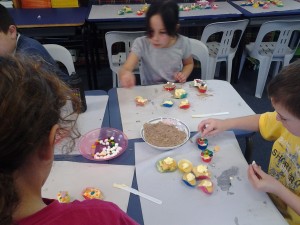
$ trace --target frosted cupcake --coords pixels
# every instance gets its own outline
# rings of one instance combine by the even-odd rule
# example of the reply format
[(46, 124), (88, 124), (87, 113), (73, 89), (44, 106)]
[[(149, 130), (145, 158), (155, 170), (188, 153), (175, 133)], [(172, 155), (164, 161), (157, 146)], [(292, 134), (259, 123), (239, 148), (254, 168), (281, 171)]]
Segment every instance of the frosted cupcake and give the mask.
[(196, 178), (197, 179), (207, 179), (211, 177), (211, 174), (206, 165), (199, 165), (195, 167), (193, 167), (192, 171)]
[(166, 91), (173, 91), (176, 87), (177, 86), (173, 83), (168, 82), (163, 86)]
[(190, 160), (183, 159), (178, 162), (178, 167), (180, 171), (186, 173), (190, 173), (192, 170), (193, 166), (192, 162), (188, 161)]
[(201, 180), (197, 187), (199, 189), (205, 193), (208, 194), (212, 194), (214, 189), (213, 186), (213, 184), (211, 180), (209, 179), (203, 179), (205, 180)]
[(87, 188), (83, 190), (82, 195), (85, 199), (103, 199), (103, 195), (101, 191), (99, 189), (91, 187), (87, 187)]
[(181, 99), (188, 97), (187, 96), (187, 92), (183, 89), (175, 89), (174, 98)]
[(198, 138), (197, 141), (198, 148), (201, 150), (203, 150), (207, 149), (208, 144), (208, 140), (204, 138)]
[(156, 166), (159, 172), (172, 172), (176, 170), (177, 169), (177, 165), (176, 161), (172, 158), (170, 157), (166, 157), (168, 158), (165, 158), (161, 160), (157, 161)]
[(185, 184), (191, 187), (197, 186), (195, 185), (197, 184), (196, 181), (195, 177), (193, 173), (186, 173), (184, 174), (182, 179)]

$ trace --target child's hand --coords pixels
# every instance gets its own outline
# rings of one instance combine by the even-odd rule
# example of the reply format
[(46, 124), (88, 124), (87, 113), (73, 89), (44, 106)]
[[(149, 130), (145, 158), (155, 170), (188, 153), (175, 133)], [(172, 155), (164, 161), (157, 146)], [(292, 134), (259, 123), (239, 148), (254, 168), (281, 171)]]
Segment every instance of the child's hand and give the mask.
[(223, 125), (224, 120), (214, 119), (209, 119), (201, 121), (199, 125), (198, 126), (198, 131), (202, 132), (201, 137), (205, 137), (214, 135), (223, 131), (226, 130), (224, 126)]
[(125, 72), (120, 73), (120, 82), (121, 86), (126, 88), (130, 88), (134, 86), (135, 86), (136, 83), (135, 76), (134, 74), (128, 71), (123, 71)]
[(175, 81), (176, 80), (181, 83), (182, 83), (186, 82), (187, 78), (187, 77), (184, 73), (180, 72), (179, 72), (175, 75), (174, 79), (175, 77)]
[(270, 175), (264, 172), (261, 168), (261, 167), (256, 164), (251, 164), (253, 165), (249, 165), (248, 172), (248, 177), (250, 182), (254, 188), (260, 191), (271, 193), (276, 193), (276, 190), (279, 189), (282, 184), (280, 182)]

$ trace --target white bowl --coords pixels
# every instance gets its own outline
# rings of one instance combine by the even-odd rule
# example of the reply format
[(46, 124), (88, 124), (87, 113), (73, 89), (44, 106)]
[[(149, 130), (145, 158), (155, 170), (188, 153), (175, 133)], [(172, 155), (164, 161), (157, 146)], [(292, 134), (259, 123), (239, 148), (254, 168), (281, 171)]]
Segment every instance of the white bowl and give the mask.
[(190, 131), (187, 125), (179, 120), (174, 118), (168, 118), (160, 117), (162, 118), (158, 118), (150, 120), (146, 123), (156, 124), (154, 123), (162, 122), (173, 125), (175, 125), (178, 130), (183, 131), (186, 133), (186, 137), (184, 141), (180, 144), (175, 146), (167, 147), (161, 147), (153, 145), (146, 141), (144, 135), (144, 129), (142, 125), (141, 132), (141, 136), (144, 141), (149, 145), (154, 148), (161, 150), (169, 150), (180, 147), (188, 141), (190, 137)]

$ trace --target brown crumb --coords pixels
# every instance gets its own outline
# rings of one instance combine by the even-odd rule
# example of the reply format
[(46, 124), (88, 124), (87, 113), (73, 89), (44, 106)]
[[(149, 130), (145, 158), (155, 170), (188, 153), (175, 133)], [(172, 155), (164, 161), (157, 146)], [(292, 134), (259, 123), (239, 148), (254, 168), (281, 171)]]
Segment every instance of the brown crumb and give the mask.
[(153, 124), (149, 123), (145, 123), (144, 126), (144, 136), (146, 141), (151, 144), (158, 147), (171, 147), (182, 144), (186, 138), (187, 136), (185, 132), (180, 130), (174, 125), (167, 124), (160, 121), (160, 122)]

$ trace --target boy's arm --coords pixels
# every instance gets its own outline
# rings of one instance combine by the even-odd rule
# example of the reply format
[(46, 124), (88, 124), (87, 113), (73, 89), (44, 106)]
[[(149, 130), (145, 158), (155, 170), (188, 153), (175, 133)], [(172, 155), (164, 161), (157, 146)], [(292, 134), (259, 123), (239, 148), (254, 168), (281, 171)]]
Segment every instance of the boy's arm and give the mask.
[(256, 115), (247, 116), (222, 120), (216, 119), (208, 119), (201, 121), (199, 125), (198, 126), (198, 130), (202, 132), (202, 137), (214, 135), (223, 131), (227, 130), (238, 129), (252, 131), (258, 131), (259, 129), (259, 122), (260, 114), (254, 114)]
[(287, 188), (281, 183), (276, 179), (270, 175), (264, 172), (258, 165), (254, 164), (255, 165), (250, 165), (248, 169), (248, 174), (249, 180), (252, 184), (257, 190), (266, 192), (271, 193), (275, 195), (281, 199), (283, 201), (299, 215), (300, 215), (300, 197)]
[(280, 183), (279, 187), (277, 189), (276, 193), (273, 194), (275, 194), (281, 199), (291, 208), (299, 215), (300, 215), (300, 197), (294, 193), (290, 190)]
[(133, 71), (137, 65), (139, 60), (139, 59), (136, 54), (135, 54), (131, 52), (128, 56), (126, 61), (123, 65), (118, 72), (119, 77), (121, 84), (122, 87), (131, 87), (135, 85), (135, 77), (133, 73)]
[(183, 65), (182, 71), (177, 73), (175, 77), (175, 80), (179, 81), (181, 83), (186, 82), (187, 78), (188, 78), (192, 71), (194, 66), (194, 62), (192, 56), (191, 56), (187, 58), (182, 61)]

